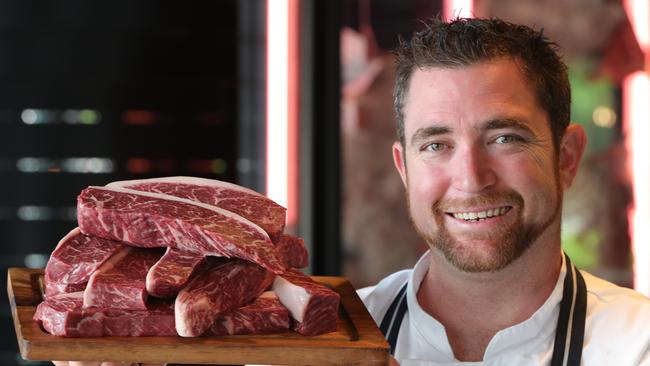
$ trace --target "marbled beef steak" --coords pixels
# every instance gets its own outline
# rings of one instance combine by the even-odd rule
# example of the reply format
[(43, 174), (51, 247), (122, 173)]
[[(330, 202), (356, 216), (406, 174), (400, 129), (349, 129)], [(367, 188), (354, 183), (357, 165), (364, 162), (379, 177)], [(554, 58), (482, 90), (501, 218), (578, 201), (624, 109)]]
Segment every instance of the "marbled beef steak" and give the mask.
[(284, 306), (288, 308), (292, 317), (291, 329), (301, 334), (311, 336), (336, 331), (338, 319), (338, 309), (341, 295), (322, 284), (316, 282), (298, 270), (291, 269), (280, 276), (276, 277), (272, 288)]
[(176, 326), (179, 335), (185, 337), (192, 337), (199, 336), (206, 332), (218, 317), (251, 302), (264, 292), (272, 283), (275, 275), (263, 268), (251, 262), (233, 259), (223, 264), (219, 264), (198, 275), (192, 279), (184, 289), (179, 292), (175, 302)]
[(77, 212), (79, 226), (82, 232), (112, 240), (120, 240), (134, 246), (149, 247), (173, 247), (206, 255), (241, 258), (258, 264), (275, 273), (283, 273), (285, 268), (276, 255), (276, 250), (267, 233), (256, 225), (238, 215), (217, 207), (171, 196), (119, 188), (101, 187), (88, 187), (82, 191), (78, 197)]
[(79, 228), (75, 228), (62, 238), (50, 256), (45, 269), (45, 293), (47, 297), (61, 293), (74, 292), (84, 290), (91, 275), (106, 261), (117, 252), (124, 248), (124, 243), (82, 234)]
[(237, 214), (256, 224), (267, 232), (271, 238), (277, 238), (283, 231), (286, 219), (286, 209), (259, 193), (241, 186), (226, 182), (215, 180), (192, 177), (164, 177), (150, 179), (113, 182), (106, 186), (111, 187), (117, 187), (165, 194), (208, 204), (222, 208)]

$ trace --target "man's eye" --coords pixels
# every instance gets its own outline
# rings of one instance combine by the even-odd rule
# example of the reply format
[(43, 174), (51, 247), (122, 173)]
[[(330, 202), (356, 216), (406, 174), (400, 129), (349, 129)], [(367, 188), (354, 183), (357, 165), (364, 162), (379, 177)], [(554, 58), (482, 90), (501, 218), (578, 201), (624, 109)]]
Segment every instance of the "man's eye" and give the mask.
[(519, 141), (522, 139), (517, 136), (513, 135), (503, 135), (501, 136), (500, 136), (495, 139), (495, 143), (500, 144), (505, 144), (514, 142)]
[(424, 147), (424, 150), (431, 151), (443, 151), (446, 147), (446, 145), (442, 143), (430, 143)]

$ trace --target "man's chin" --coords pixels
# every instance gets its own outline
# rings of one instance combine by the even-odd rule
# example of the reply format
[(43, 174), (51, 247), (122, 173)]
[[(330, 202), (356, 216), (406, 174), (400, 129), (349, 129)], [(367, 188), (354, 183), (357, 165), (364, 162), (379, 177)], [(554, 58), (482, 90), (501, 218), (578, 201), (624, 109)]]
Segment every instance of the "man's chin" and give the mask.
[(471, 253), (473, 254), (465, 253), (457, 253), (443, 252), (443, 254), (449, 263), (451, 264), (459, 270), (464, 272), (475, 273), (496, 272), (506, 267), (516, 259), (508, 257)]
[(434, 242), (432, 246), (437, 250), (441, 252), (449, 263), (461, 271), (474, 273), (498, 271), (506, 267), (522, 255), (525, 248), (521, 248), (513, 243), (508, 243), (496, 240), (493, 238), (489, 240), (471, 240), (463, 241), (464, 245), (459, 245), (458, 242), (453, 243), (445, 242)]

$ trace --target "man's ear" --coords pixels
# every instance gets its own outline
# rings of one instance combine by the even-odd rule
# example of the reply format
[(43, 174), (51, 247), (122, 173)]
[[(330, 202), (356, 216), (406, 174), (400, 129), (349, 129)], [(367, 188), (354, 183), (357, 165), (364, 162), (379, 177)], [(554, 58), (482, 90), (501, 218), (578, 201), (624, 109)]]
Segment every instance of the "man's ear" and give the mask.
[(567, 128), (560, 144), (559, 159), (559, 169), (560, 179), (563, 189), (569, 189), (576, 174), (587, 142), (586, 134), (582, 126), (577, 124), (570, 124)]
[(398, 141), (394, 141), (392, 148), (393, 160), (396, 168), (399, 174), (405, 187), (407, 186), (406, 163), (402, 144)]

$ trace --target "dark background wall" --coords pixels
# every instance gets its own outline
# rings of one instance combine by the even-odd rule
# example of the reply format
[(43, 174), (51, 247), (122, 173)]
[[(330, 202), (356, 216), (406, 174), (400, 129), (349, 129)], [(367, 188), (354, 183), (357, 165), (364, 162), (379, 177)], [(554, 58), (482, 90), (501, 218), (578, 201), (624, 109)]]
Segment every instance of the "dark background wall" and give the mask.
[[(75, 212), (76, 194), (87, 185), (103, 185), (110, 181), (166, 175), (192, 175), (236, 182), (237, 136), (237, 0), (184, 2), (152, 0), (138, 1), (46, 1), (1, 0), (0, 5), (0, 186), (0, 230), (3, 239), (0, 248), (0, 270), (6, 277), (7, 267), (42, 267), (59, 239), (76, 225)], [(0, 301), (0, 365), (15, 365), (28, 363), (19, 358), (8, 301)]]

